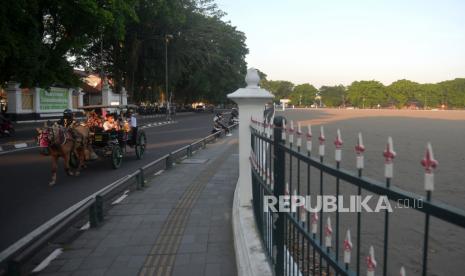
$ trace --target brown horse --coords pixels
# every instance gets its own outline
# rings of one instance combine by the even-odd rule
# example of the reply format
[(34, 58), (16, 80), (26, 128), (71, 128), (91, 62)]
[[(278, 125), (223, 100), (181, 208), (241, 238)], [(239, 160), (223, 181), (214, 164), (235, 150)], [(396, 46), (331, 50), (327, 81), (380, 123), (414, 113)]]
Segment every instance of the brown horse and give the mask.
[[(54, 123), (54, 125), (50, 127), (46, 125), (41, 129), (37, 129), (39, 134), (38, 138), (39, 144), (42, 150), (41, 153), (44, 155), (50, 155), (52, 159), (52, 178), (48, 185), (53, 186), (56, 182), (56, 176), (58, 157), (63, 157), (64, 161), (65, 172), (69, 175), (79, 175), (80, 169), (84, 166), (85, 152), (86, 145), (82, 135), (72, 129), (68, 129)], [(73, 153), (78, 159), (78, 165), (74, 173), (70, 168), (70, 158)]]

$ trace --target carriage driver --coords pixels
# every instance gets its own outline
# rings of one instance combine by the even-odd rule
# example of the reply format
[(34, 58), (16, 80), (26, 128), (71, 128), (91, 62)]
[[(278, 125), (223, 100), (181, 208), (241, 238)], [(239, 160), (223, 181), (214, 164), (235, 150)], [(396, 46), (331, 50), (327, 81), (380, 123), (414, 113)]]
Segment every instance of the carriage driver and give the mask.
[(137, 132), (138, 129), (137, 124), (137, 118), (136, 118), (131, 110), (128, 110), (127, 113), (127, 117), (129, 121), (131, 128), (132, 136), (132, 140), (133, 144), (136, 144)]
[(74, 122), (75, 122), (74, 117), (72, 110), (68, 109), (65, 109), (63, 113), (63, 117), (58, 121), (58, 124), (63, 126), (67, 128), (72, 126)]

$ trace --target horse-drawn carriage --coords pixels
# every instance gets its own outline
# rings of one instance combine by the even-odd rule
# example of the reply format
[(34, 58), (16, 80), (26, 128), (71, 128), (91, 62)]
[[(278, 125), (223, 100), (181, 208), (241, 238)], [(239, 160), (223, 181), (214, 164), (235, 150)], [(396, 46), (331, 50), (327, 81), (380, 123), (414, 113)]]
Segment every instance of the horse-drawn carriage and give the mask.
[(110, 130), (104, 130), (102, 126), (97, 124), (97, 125), (90, 126), (89, 142), (95, 154), (101, 157), (110, 158), (112, 166), (116, 169), (121, 166), (122, 160), (127, 151), (127, 146), (134, 148), (137, 159), (142, 159), (145, 152), (146, 142), (146, 135), (144, 131), (139, 129), (132, 129), (128, 127), (124, 127), (128, 122), (123, 119), (124, 115), (131, 109), (135, 110), (137, 106), (128, 105), (120, 106), (112, 106), (95, 105), (89, 106), (80, 107), (86, 114), (89, 118), (91, 112), (102, 118), (106, 116), (106, 114), (111, 114), (116, 117), (117, 124), (121, 125), (122, 128)]

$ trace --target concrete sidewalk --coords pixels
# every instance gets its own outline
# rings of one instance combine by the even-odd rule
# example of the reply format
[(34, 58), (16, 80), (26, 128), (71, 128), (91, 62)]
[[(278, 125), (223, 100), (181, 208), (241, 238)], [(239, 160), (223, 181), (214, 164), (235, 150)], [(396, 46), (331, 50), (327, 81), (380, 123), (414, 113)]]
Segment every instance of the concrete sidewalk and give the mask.
[(187, 159), (149, 181), (147, 188), (133, 193), (111, 209), (105, 218), (104, 224), (98, 228), (85, 231), (42, 271), (42, 275), (237, 275), (232, 228), (232, 214), (233, 198), (238, 176), (237, 136), (227, 138), (218, 140), (216, 143), (207, 145), (207, 149), (198, 151), (191, 159)]

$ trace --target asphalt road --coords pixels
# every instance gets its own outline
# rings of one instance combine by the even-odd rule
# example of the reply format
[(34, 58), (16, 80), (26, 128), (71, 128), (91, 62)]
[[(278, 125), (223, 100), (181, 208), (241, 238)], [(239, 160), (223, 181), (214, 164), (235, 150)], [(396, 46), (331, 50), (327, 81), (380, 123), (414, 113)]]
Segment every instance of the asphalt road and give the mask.
[(146, 152), (143, 160), (137, 160), (134, 152), (131, 148), (123, 161), (122, 168), (113, 171), (109, 160), (94, 161), (77, 177), (66, 176), (61, 162), (58, 172), (57, 184), (52, 187), (47, 186), (51, 176), (51, 164), (50, 159), (39, 155), (37, 149), (33, 149), (0, 155), (0, 250), (1, 251), (51, 218), (80, 200), (118, 179), (132, 172), (144, 165), (164, 155), (193, 141), (208, 135), (211, 131), (213, 113), (193, 114), (177, 117), (177, 123), (145, 129), (148, 139)]

